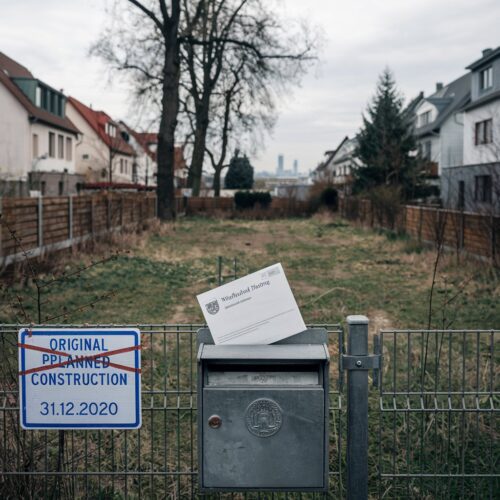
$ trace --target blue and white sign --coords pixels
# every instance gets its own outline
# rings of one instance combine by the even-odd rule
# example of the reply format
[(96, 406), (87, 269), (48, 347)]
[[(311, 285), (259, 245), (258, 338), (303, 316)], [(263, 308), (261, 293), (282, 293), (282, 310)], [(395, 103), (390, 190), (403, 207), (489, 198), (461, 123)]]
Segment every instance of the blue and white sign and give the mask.
[(141, 382), (140, 331), (135, 329), (21, 329), (18, 336), (19, 358), (20, 413), (21, 425), (24, 429), (100, 429), (139, 428), (141, 424)]

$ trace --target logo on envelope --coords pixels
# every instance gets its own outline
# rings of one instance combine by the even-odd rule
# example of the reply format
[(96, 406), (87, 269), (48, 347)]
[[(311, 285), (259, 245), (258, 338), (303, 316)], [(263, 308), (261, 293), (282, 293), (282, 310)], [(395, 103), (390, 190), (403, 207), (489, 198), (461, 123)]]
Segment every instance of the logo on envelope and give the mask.
[(214, 315), (218, 313), (219, 311), (219, 305), (217, 300), (214, 300), (206, 304), (206, 309), (209, 314)]

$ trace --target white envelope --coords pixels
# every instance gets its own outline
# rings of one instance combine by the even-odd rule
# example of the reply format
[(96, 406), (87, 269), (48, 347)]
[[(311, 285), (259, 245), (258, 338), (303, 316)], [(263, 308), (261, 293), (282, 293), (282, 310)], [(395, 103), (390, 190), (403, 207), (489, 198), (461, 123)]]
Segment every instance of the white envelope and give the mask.
[(278, 263), (214, 289), (198, 295), (197, 298), (214, 340), (215, 344), (270, 344), (303, 331), (307, 329), (305, 325), (287, 280), (282, 266)]

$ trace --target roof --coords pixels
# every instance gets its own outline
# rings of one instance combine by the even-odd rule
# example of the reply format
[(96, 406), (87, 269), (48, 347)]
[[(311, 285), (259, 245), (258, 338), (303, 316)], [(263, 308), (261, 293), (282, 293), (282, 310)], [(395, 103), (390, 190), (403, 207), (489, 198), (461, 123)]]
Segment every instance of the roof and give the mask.
[[(103, 111), (97, 111), (85, 105), (73, 97), (69, 96), (68, 100), (96, 133), (105, 144), (114, 151), (129, 156), (134, 156), (135, 153), (133, 149), (122, 137), (117, 123), (112, 120), (110, 116)], [(116, 137), (112, 137), (107, 134), (105, 130), (106, 123), (110, 123), (116, 126), (117, 133)]]
[(417, 136), (424, 136), (432, 133), (438, 131), (440, 127), (447, 118), (455, 112), (462, 108), (470, 101), (470, 90), (471, 74), (467, 73), (442, 88), (427, 98), (422, 99), (431, 103), (437, 108), (438, 112), (437, 118), (434, 121), (423, 127), (416, 128), (415, 132)]
[(424, 99), (424, 93), (422, 90), (415, 98), (411, 100), (405, 108), (403, 112), (404, 116), (411, 117), (419, 103)]
[(28, 69), (9, 57), (5, 53), (0, 52), (0, 68), (11, 78), (27, 78), (34, 79), (34, 77)]
[(12, 78), (27, 78), (34, 79), (33, 75), (26, 68), (4, 54), (0, 52), (0, 81), (7, 89), (27, 111), (30, 121), (43, 123), (76, 135), (80, 132), (70, 120), (66, 117), (63, 118), (36, 106), (22, 91), (14, 82)]
[[(129, 133), (133, 136), (145, 152), (153, 161), (157, 162), (157, 152), (150, 149), (150, 145), (158, 145), (158, 134), (153, 132), (138, 132), (128, 126), (125, 122), (121, 121), (121, 123), (127, 131)], [(184, 148), (181, 146), (176, 146), (175, 149), (174, 166), (174, 170), (183, 170), (187, 167), (184, 155)]]
[(120, 124), (125, 128), (128, 133), (134, 137), (137, 142), (142, 148), (147, 155), (154, 161), (156, 161), (156, 151), (153, 151), (148, 147), (152, 144), (158, 144), (158, 136), (156, 133), (144, 132), (138, 132), (131, 128), (124, 122), (120, 120)]
[(495, 100), (500, 99), (500, 89), (499, 91), (491, 92), (485, 95), (478, 99), (471, 102), (467, 105), (466, 105), (464, 109), (466, 110), (470, 110), (481, 106), (488, 103), (489, 102)]
[(492, 50), (486, 49), (486, 51), (490, 51), (485, 53), (484, 52), (483, 50), (483, 56), (466, 67), (466, 69), (470, 69), (472, 71), (477, 69), (481, 66), (500, 56), (500, 47), (495, 48), (497, 49), (490, 49)]

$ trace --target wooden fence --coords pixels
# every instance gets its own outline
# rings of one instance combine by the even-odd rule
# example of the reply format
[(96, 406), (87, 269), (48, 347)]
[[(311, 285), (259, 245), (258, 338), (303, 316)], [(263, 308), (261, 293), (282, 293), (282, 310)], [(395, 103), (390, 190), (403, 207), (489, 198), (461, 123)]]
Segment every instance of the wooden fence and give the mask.
[(421, 206), (406, 205), (394, 210), (375, 208), (369, 199), (341, 198), (339, 202), (339, 209), (342, 215), (348, 219), (358, 221), (367, 226), (394, 230), (405, 233), (418, 241), (434, 245), (440, 243), (449, 249), (457, 252), (461, 252), (489, 259), (496, 265), (500, 264), (500, 217), (492, 214), (483, 214)]
[(52, 251), (67, 248), (91, 238), (101, 235), (154, 218), (156, 214), (156, 198), (155, 194), (137, 193), (112, 193), (62, 197), (20, 198), (0, 198), (1, 229), (0, 234), (0, 264), (6, 265), (25, 258), (24, 254), (28, 252), (31, 258)]

